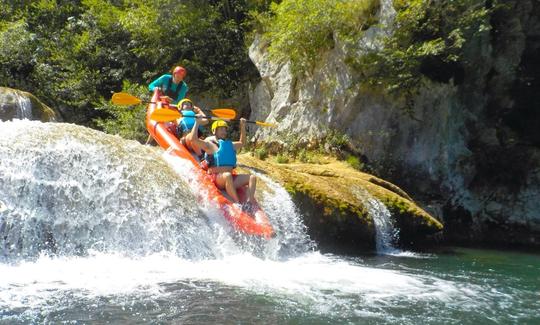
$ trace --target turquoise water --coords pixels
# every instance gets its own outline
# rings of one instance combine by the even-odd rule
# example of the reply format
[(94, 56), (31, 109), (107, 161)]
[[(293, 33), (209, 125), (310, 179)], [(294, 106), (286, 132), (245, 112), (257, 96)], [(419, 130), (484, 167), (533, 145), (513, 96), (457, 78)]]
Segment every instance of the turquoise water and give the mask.
[(306, 253), (296, 258), (277, 261), (266, 260), (243, 254), (216, 259), (193, 261), (165, 255), (159, 255), (137, 258), (98, 254), (83, 258), (53, 258), (43, 257), (36, 261), (14, 265), (0, 264), (0, 324), (46, 322), (121, 323), (174, 322), (198, 324), (213, 323), (255, 323), (331, 324), (339, 323), (384, 324), (540, 324), (540, 255), (503, 251), (454, 248), (445, 253), (421, 254), (404, 253), (408, 256), (377, 256), (351, 257), (323, 255), (316, 252)]
[[(163, 323), (199, 324), (253, 324), (533, 324), (540, 324), (540, 255), (505, 251), (453, 248), (429, 254), (399, 251), (388, 240), (381, 247), (383, 254), (355, 257), (321, 254), (307, 234), (301, 215), (284, 189), (263, 174), (257, 175), (265, 188), (258, 192), (260, 204), (268, 214), (278, 236), (269, 241), (249, 239), (238, 235), (211, 202), (202, 201), (195, 196), (202, 190), (190, 178), (193, 174), (186, 165), (161, 151), (79, 126), (22, 121), (0, 123), (0, 324), (98, 324), (111, 323), (134, 324)], [(380, 211), (380, 218), (388, 218), (386, 211)]]

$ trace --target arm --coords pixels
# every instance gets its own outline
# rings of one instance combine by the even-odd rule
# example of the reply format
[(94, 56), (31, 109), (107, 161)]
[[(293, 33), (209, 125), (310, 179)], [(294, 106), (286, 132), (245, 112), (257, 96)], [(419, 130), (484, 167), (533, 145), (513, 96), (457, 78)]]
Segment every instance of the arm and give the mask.
[(240, 121), (240, 137), (239, 141), (235, 142), (233, 142), (234, 147), (237, 152), (245, 145), (246, 139), (246, 132), (245, 125), (246, 127), (246, 122), (245, 118), (241, 118)]
[[(195, 106), (194, 105), (194, 109), (193, 109), (196, 114), (201, 115), (204, 117), (206, 117), (206, 115), (199, 107)], [(203, 119), (202, 119), (200, 124), (203, 125), (203, 126), (208, 124), (209, 122), (210, 121), (206, 118), (205, 118)]]
[(199, 115), (196, 119), (193, 127), (191, 131), (188, 135), (187, 137), (188, 141), (189, 141), (198, 146), (202, 149), (209, 154), (210, 154), (214, 153), (217, 149), (212, 144), (202, 140), (198, 138), (198, 130), (200, 123), (203, 118)]
[(154, 91), (155, 88), (161, 88), (165, 81), (166, 81), (167, 77), (167, 75), (162, 75), (157, 79), (150, 83), (148, 87), (149, 91)]

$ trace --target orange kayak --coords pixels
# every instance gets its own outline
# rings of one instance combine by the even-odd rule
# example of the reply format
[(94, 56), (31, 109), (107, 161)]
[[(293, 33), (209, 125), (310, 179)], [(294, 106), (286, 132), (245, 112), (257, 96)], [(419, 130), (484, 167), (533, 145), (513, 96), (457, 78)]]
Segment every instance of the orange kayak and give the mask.
[[(246, 234), (259, 236), (269, 239), (274, 235), (274, 231), (265, 212), (260, 207), (257, 203), (251, 205), (250, 211), (245, 211), (238, 205), (234, 205), (225, 192), (217, 188), (209, 175), (201, 167), (198, 160), (192, 154), (179, 140), (176, 135), (176, 122), (156, 122), (150, 118), (153, 111), (157, 109), (170, 109), (168, 108), (162, 108), (162, 104), (159, 100), (159, 91), (155, 91), (153, 97), (147, 108), (146, 125), (148, 131), (158, 144), (173, 155), (186, 160), (192, 163), (194, 167), (196, 180), (204, 190), (199, 193), (198, 198), (204, 200), (214, 201), (234, 228)], [(247, 190), (245, 187), (238, 189), (238, 194), (241, 202), (245, 202)]]

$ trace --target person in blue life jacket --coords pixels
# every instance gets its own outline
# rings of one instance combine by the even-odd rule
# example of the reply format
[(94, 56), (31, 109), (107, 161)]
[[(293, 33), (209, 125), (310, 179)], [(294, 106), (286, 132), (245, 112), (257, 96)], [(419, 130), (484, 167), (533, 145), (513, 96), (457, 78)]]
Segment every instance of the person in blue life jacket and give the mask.
[[(199, 107), (195, 106), (191, 100), (187, 98), (183, 98), (178, 104), (178, 109), (183, 116), (177, 120), (177, 133), (181, 143), (187, 148), (194, 153), (199, 157), (202, 157), (203, 153), (202, 149), (191, 141), (189, 140), (188, 135), (191, 132), (196, 121), (196, 114), (202, 117), (200, 124), (203, 125), (207, 125), (209, 120), (205, 118), (206, 116), (202, 110)], [(199, 126), (197, 131), (199, 138), (202, 134), (202, 126)]]
[(239, 203), (239, 198), (236, 189), (248, 185), (248, 193), (247, 203), (255, 202), (256, 176), (247, 174), (236, 174), (235, 170), (237, 158), (237, 152), (244, 146), (246, 139), (246, 119), (240, 118), (240, 137), (239, 141), (232, 141), (227, 138), (228, 126), (227, 122), (220, 120), (214, 121), (211, 126), (212, 136), (202, 140), (198, 138), (198, 128), (204, 117), (198, 116), (194, 125), (192, 131), (189, 135), (191, 141), (196, 144), (205, 151), (205, 162), (208, 168), (208, 172), (219, 189), (224, 189), (234, 202)]
[(163, 96), (159, 98), (175, 105), (186, 96), (187, 92), (189, 88), (185, 81), (183, 81), (187, 73), (186, 69), (180, 66), (177, 66), (173, 69), (171, 74), (165, 74), (161, 76), (157, 79), (151, 82), (148, 87), (149, 91), (153, 91), (157, 88), (161, 90)]

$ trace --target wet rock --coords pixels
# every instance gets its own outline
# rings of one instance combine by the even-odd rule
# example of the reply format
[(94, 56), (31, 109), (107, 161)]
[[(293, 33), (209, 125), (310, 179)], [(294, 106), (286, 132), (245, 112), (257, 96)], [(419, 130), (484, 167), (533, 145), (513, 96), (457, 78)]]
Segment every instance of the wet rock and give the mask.
[(317, 241), (322, 250), (334, 252), (357, 253), (361, 251), (373, 250), (375, 246), (375, 228), (372, 214), (367, 203), (368, 199), (375, 199), (383, 203), (391, 213), (390, 217), (400, 230), (399, 245), (417, 247), (421, 245), (433, 245), (434, 241), (433, 235), (440, 232), (443, 227), (441, 223), (414, 203), (406, 193), (394, 185), (368, 174), (360, 172), (342, 162), (328, 158), (323, 164), (314, 164), (294, 162), (283, 164), (274, 163), (271, 157), (263, 161), (253, 157), (249, 154), (242, 154), (239, 162), (268, 175), (282, 184), (290, 194), (304, 216), (304, 220), (311, 238)]
[(43, 122), (51, 122), (62, 121), (59, 113), (46, 105), (30, 93), (10, 88), (0, 87), (0, 120), (6, 121), (14, 119), (20, 119), (39, 120)]

